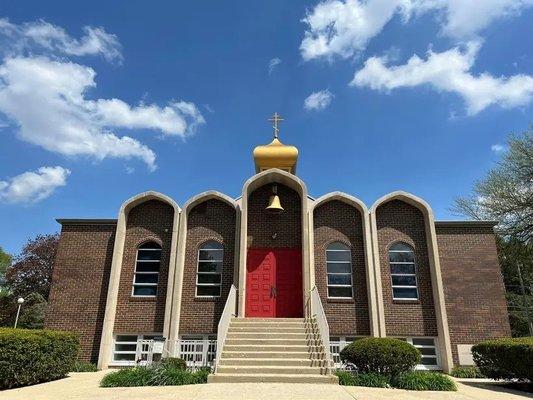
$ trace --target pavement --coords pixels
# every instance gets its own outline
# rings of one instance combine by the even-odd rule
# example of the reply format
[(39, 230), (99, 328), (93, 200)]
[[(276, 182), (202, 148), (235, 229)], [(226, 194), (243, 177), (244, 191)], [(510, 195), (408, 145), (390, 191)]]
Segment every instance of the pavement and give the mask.
[(0, 392), (0, 399), (5, 400), (158, 400), (166, 399), (179, 400), (247, 400), (251, 399), (262, 400), (386, 400), (521, 400), (529, 398), (533, 399), (533, 394), (511, 390), (489, 380), (470, 380), (466, 379), (456, 380), (459, 390), (455, 392), (419, 392), (394, 389), (387, 389), (356, 387), (349, 387), (327, 384), (285, 384), (263, 383), (218, 383), (198, 385), (157, 387), (115, 388), (99, 388), (99, 381), (109, 371), (101, 371), (93, 373), (71, 373), (68, 378), (27, 387)]

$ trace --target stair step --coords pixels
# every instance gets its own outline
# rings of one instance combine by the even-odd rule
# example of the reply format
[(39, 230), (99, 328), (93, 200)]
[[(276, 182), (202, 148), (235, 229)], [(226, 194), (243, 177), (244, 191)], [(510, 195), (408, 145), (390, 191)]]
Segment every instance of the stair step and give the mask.
[(312, 331), (312, 329), (308, 329), (303, 326), (299, 327), (277, 327), (267, 326), (263, 327), (263, 326), (258, 327), (256, 326), (236, 326), (231, 324), (228, 330), (228, 334), (231, 333), (292, 333), (306, 333)]
[[(306, 353), (317, 352), (321, 351), (321, 347), (317, 346), (297, 345), (291, 345), (284, 344), (280, 345), (261, 345), (261, 351), (284, 352), (297, 352)], [(257, 351), (258, 348), (257, 345), (224, 345), (223, 351), (252, 352)]]
[(290, 383), (299, 383), (338, 384), (338, 379), (335, 375), (299, 374), (301, 375), (293, 374), (241, 374), (219, 373), (208, 375), (208, 383), (250, 383), (255, 382)]
[(279, 366), (308, 367), (324, 367), (327, 361), (323, 360), (315, 360), (307, 358), (222, 358), (220, 362), (219, 366)]
[[(320, 360), (324, 358), (323, 354), (316, 352), (309, 352), (279, 351), (258, 351), (258, 350), (252, 351), (229, 351), (223, 350), (221, 360), (228, 359), (236, 359), (234, 358), (245, 359), (254, 358), (261, 359), (265, 358), (276, 359), (293, 359), (297, 358), (313, 360)], [(264, 350), (261, 347), (259, 350)], [(257, 346), (254, 347), (257, 349)]]
[(254, 345), (259, 346), (268, 345), (266, 346), (275, 345), (285, 345), (316, 346), (321, 346), (321, 341), (314, 339), (291, 339), (277, 338), (261, 339), (257, 339), (249, 338), (251, 339), (233, 338), (229, 338), (225, 340), (225, 345)]
[(303, 318), (233, 318), (232, 317), (231, 322), (241, 322), (258, 323), (265, 322), (274, 323), (279, 322), (277, 323), (290, 322), (304, 322), (307, 320)]
[(229, 332), (226, 337), (228, 339), (267, 339), (271, 338), (282, 339), (300, 339), (304, 340), (314, 335), (309, 335), (303, 332), (301, 333), (268, 333), (246, 332)]
[(217, 373), (222, 373), (241, 374), (245, 375), (252, 374), (261, 374), (270, 375), (272, 374), (309, 375), (313, 374), (322, 375), (326, 373), (325, 368), (317, 367), (304, 367), (282, 366), (230, 366), (222, 365), (217, 368)]

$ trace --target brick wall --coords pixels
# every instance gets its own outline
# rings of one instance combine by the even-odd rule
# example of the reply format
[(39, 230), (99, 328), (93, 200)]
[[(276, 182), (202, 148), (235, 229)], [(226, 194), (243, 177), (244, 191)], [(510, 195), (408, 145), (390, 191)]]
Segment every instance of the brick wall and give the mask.
[[(149, 200), (134, 207), (127, 216), (126, 233), (115, 320), (114, 333), (162, 333), (163, 329), (169, 261), (171, 249), (171, 240), (174, 212), (173, 207), (159, 200)], [(155, 241), (162, 246), (161, 260), (157, 296), (153, 298), (132, 297), (132, 287), (134, 275), (137, 247), (147, 241)]]
[[(370, 331), (364, 247), (364, 238), (362, 215), (356, 208), (338, 200), (334, 200), (325, 203), (314, 210), (314, 239), (315, 273), (316, 284), (324, 307), (331, 335), (347, 336), (360, 335), (365, 336), (370, 335)], [(354, 300), (327, 299), (326, 248), (333, 241), (339, 241), (351, 247), (352, 261), (352, 277)]]
[[(387, 336), (437, 336), (436, 320), (432, 292), (429, 262), (425, 232), (424, 219), (422, 212), (415, 207), (399, 200), (393, 200), (379, 206), (376, 211), (376, 215), (379, 256), (382, 279), (384, 310)], [(419, 292), (419, 301), (398, 301), (392, 299), (391, 277), (388, 255), (388, 248), (394, 243), (400, 241), (405, 242), (414, 248)]]
[[(222, 201), (214, 199), (210, 199), (194, 207), (189, 213), (187, 223), (187, 235), (180, 318), (179, 334), (216, 334), (217, 326), (225, 304), (233, 280), (234, 270), (235, 246), (236, 212), (233, 207)], [(222, 243), (224, 247), (221, 298), (195, 298), (196, 284), (197, 262), (199, 246), (209, 240), (214, 240)]]
[(107, 292), (108, 282), (113, 253), (114, 237), (116, 225), (90, 225), (64, 224), (62, 228), (59, 245), (55, 260), (50, 296), (45, 318), (45, 327), (51, 329), (57, 329), (75, 332), (79, 334), (81, 343), (81, 351), (80, 358), (85, 361), (96, 362), (98, 357)]
[(507, 312), (504, 287), (498, 260), (494, 234), (491, 227), (446, 227), (437, 225), (437, 239), (439, 247), (440, 260), (454, 363), (458, 364), (457, 344), (474, 344), (482, 340), (510, 336), (510, 330)]
[[(301, 234), (301, 202), (299, 194), (290, 188), (281, 184), (277, 184), (277, 190), (284, 212), (276, 215), (271, 214), (265, 211), (265, 207), (269, 204), (269, 199), (272, 194), (272, 184), (267, 184), (257, 189), (250, 194), (248, 202), (248, 248), (301, 248), (302, 239)], [(276, 239), (271, 237), (276, 233)]]

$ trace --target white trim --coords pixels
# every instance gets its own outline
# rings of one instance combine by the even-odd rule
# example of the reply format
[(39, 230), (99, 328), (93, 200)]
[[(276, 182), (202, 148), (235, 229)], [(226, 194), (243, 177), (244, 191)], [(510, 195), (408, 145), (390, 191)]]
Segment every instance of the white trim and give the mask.
[[(195, 292), (195, 298), (220, 298), (222, 293), (222, 273), (224, 258), (224, 244), (212, 239), (209, 240), (204, 242), (198, 247), (197, 256), (197, 267), (196, 271)], [(220, 263), (221, 267), (220, 272), (203, 272), (199, 271), (200, 262)], [(204, 259), (200, 259), (200, 253), (203, 251), (216, 251), (222, 253), (222, 258), (213, 260)], [(198, 287), (219, 287), (219, 295), (198, 295)], [(199, 283), (199, 275), (217, 275), (221, 278), (219, 283)], [(222, 248), (204, 248), (203, 245), (211, 245), (213, 242), (218, 243)]]
[[(157, 297), (161, 265), (162, 253), (163, 250), (162, 247), (158, 249), (151, 249), (153, 248), (145, 249), (140, 247), (147, 242), (137, 245), (133, 280), (131, 294), (132, 297), (141, 298), (150, 298)], [(158, 260), (139, 260), (139, 252), (145, 250), (154, 251), (158, 251), (160, 252)], [(149, 286), (156, 286), (156, 293), (152, 295), (141, 295), (135, 294), (135, 287), (147, 287)], [(159, 263), (159, 269), (156, 271), (137, 271), (138, 263), (146, 264), (155, 263)], [(157, 283), (144, 283), (136, 282), (137, 275), (157, 275)], [(153, 241), (148, 241), (149, 243)]]
[[(327, 244), (325, 253), (326, 259), (326, 291), (327, 299), (333, 299), (331, 300), (339, 299), (350, 300), (354, 299), (354, 291), (352, 254), (352, 250), (349, 246), (344, 243), (340, 241), (334, 241)], [(329, 275), (344, 275), (342, 276), (350, 275), (350, 284), (329, 284)], [(333, 273), (328, 272), (329, 264), (347, 264), (350, 265), (349, 272)], [(328, 252), (348, 253), (350, 260), (348, 261), (335, 261), (337, 260), (328, 261)], [(345, 288), (350, 288), (351, 292), (351, 296), (330, 296), (329, 288), (336, 288), (334, 287)], [(346, 247), (345, 249), (329, 249), (327, 248), (335, 244), (340, 244)]]

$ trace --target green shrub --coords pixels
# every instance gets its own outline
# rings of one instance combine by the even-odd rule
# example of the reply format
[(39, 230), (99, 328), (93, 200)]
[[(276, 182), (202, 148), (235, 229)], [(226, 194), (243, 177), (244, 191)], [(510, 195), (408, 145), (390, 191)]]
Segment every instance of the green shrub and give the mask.
[(485, 378), (485, 377), (480, 371), (478, 367), (472, 366), (464, 367), (458, 366), (453, 368), (450, 374), (452, 376), (458, 378)]
[(383, 388), (390, 387), (389, 379), (386, 376), (375, 373), (353, 373), (346, 371), (339, 371), (341, 370), (335, 372), (339, 379), (339, 384), (345, 386), (355, 386), (376, 387)]
[(118, 370), (105, 375), (100, 383), (100, 387), (126, 387), (149, 386), (154, 374), (154, 370), (151, 368), (142, 366), (140, 367), (127, 368)]
[(162, 363), (152, 367), (143, 366), (124, 369), (112, 372), (104, 376), (100, 384), (101, 387), (122, 387), (145, 386), (159, 386), (180, 385), (199, 384), (207, 382), (207, 377), (211, 372), (210, 368), (202, 368), (195, 371), (187, 370), (179, 367), (177, 368), (171, 363)]
[(402, 389), (409, 390), (424, 391), (428, 390), (433, 391), (456, 391), (457, 389), (455, 382), (447, 376), (441, 373), (422, 371), (412, 371), (410, 372), (404, 373), (397, 376), (392, 380), (392, 385), (397, 388)]
[(76, 360), (71, 371), (72, 372), (95, 372), (97, 371), (97, 367), (95, 364)]
[(391, 338), (363, 338), (350, 344), (343, 349), (340, 354), (341, 360), (352, 363), (356, 366), (359, 373), (376, 373), (390, 376), (394, 376), (412, 370), (419, 362), (421, 357), (419, 351), (412, 345), (402, 340)]
[(521, 338), (514, 338), (490, 340), (479, 343), (472, 347), (472, 353), (475, 362), (482, 374), (489, 378), (509, 380), (528, 381), (533, 382), (533, 337), (523, 337)]
[(178, 369), (183, 369), (183, 370), (187, 369), (186, 361), (184, 359), (175, 357), (168, 357), (170, 358), (166, 358), (162, 359), (161, 363), (166, 366)]
[(53, 380), (64, 377), (72, 370), (79, 351), (79, 342), (77, 337), (74, 333), (46, 330), (35, 330), (0, 328), (0, 390), (20, 386), (24, 386)]

